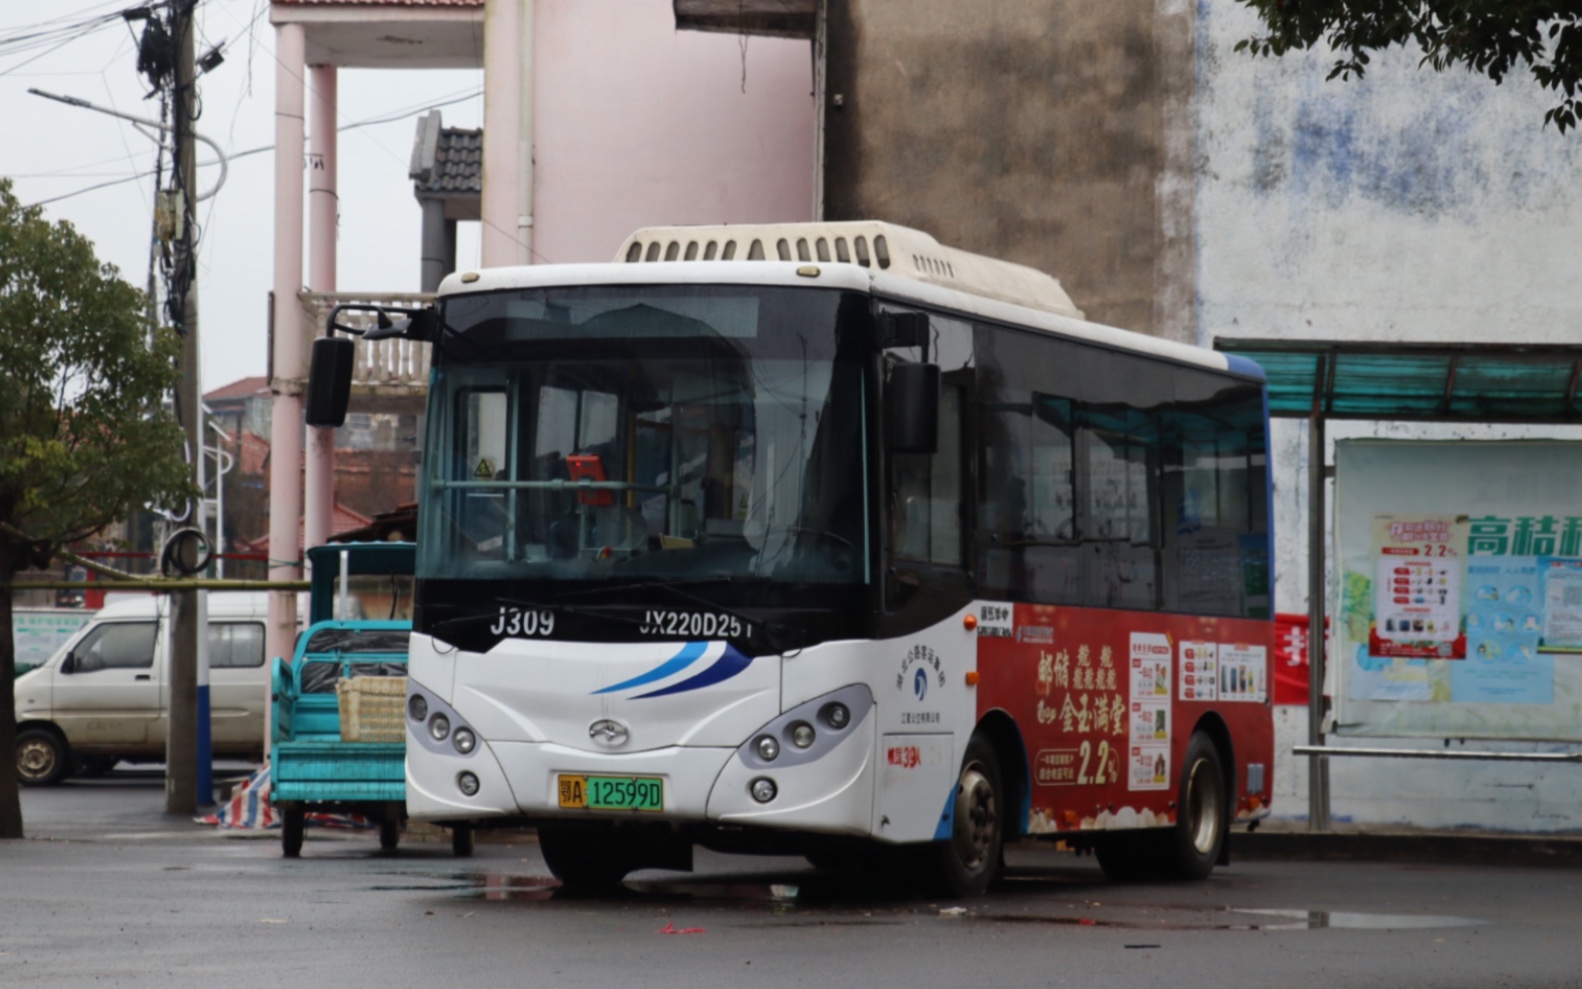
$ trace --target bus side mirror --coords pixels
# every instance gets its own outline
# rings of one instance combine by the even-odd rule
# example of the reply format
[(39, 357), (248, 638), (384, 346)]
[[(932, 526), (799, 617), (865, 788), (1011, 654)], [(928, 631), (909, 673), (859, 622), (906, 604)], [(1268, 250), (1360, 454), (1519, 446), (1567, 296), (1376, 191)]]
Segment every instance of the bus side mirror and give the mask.
[(904, 363), (891, 367), (886, 389), (885, 418), (886, 438), (891, 452), (905, 454), (911, 453), (932, 454), (937, 451), (941, 386), (941, 368), (934, 364)]
[(349, 402), (354, 362), (354, 342), (347, 337), (327, 336), (315, 339), (312, 346), (305, 419), (308, 425), (316, 427), (341, 427), (344, 423)]

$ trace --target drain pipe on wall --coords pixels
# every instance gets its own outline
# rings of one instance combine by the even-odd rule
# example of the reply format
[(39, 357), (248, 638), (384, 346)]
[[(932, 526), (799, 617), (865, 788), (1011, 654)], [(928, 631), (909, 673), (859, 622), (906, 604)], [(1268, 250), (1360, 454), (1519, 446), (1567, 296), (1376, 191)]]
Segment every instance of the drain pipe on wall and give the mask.
[(518, 0), (519, 4), (519, 84), (518, 153), (517, 172), (519, 180), (517, 202), (517, 264), (534, 264), (533, 235), (535, 195), (535, 144), (534, 140), (536, 76), (535, 62), (536, 26), (536, 0)]

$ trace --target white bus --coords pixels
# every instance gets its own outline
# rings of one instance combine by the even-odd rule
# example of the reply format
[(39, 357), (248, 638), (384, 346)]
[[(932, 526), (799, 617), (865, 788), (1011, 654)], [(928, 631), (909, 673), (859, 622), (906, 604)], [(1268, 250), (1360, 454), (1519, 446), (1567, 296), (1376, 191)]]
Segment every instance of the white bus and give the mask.
[(610, 264), (548, 265), (453, 274), (432, 308), (379, 332), (433, 341), (433, 370), (423, 468), (408, 711), (407, 806), (412, 819), (473, 827), (535, 825), (548, 867), (566, 884), (611, 885), (635, 868), (689, 868), (693, 847), (806, 854), (816, 865), (860, 861), (887, 845), (957, 895), (980, 894), (999, 872), (1004, 842), (1041, 835), (1095, 850), (1109, 873), (1205, 876), (1222, 855), (1227, 828), (1267, 813), (1272, 752), (1267, 661), (1271, 643), (1267, 428), (1261, 373), (1250, 362), (1086, 322), (1050, 276), (947, 248), (918, 231), (872, 222), (640, 230)]

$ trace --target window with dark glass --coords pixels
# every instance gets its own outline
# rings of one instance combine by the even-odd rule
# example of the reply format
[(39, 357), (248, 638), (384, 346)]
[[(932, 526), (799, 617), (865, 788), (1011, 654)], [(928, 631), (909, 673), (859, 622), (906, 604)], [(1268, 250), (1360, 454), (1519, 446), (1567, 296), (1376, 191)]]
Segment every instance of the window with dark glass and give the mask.
[(115, 622), (102, 625), (90, 632), (72, 651), (73, 672), (91, 672), (107, 669), (147, 669), (153, 666), (157, 625), (153, 622)]

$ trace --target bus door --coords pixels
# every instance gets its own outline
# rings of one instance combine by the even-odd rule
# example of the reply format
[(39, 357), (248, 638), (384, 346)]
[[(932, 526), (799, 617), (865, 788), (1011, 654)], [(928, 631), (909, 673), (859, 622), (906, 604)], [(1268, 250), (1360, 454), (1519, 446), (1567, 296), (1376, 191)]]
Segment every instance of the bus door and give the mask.
[(972, 490), (966, 445), (973, 376), (971, 325), (948, 317), (887, 308), (880, 318), (881, 358), (888, 401), (898, 400), (900, 374), (907, 365), (931, 364), (939, 368), (936, 442), (931, 450), (900, 450), (887, 440), (884, 461), (883, 521), (884, 547), (883, 611), (888, 634), (899, 634), (935, 623), (966, 605), (973, 596), (966, 564), (967, 493)]

